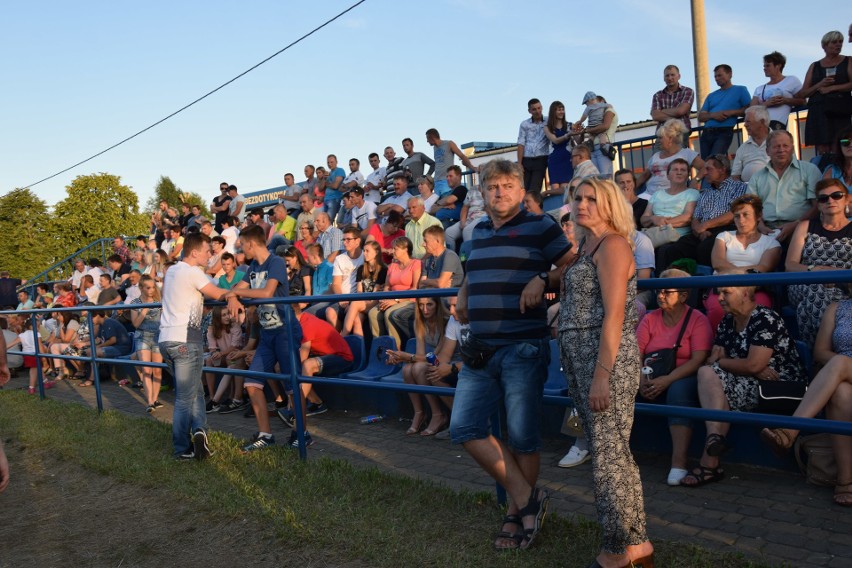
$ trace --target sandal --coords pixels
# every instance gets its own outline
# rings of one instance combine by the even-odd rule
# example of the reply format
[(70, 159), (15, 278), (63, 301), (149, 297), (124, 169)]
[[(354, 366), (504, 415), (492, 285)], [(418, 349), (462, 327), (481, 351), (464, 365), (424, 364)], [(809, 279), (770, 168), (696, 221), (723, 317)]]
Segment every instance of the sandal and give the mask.
[(73, 376), (74, 379), (84, 379), (89, 375), (83, 371), (77, 371)]
[(424, 417), (424, 411), (415, 411), (414, 415), (412, 419), (412, 424), (407, 430), (405, 435), (413, 435), (417, 434), (421, 431), (423, 427)]
[(796, 438), (790, 435), (786, 429), (780, 428), (774, 429), (764, 428), (760, 433), (760, 437), (770, 448), (777, 457), (782, 459), (786, 457)]
[[(515, 532), (515, 533), (502, 530), (503, 526), (507, 524), (515, 524), (523, 529), (523, 525), (521, 517), (516, 514), (506, 515), (501, 522), (501, 530), (496, 534), (494, 543), (493, 544), (494, 549), (501, 552), (511, 550), (517, 550), (524, 538), (524, 532)], [(506, 546), (498, 546), (498, 542), (501, 538), (512, 542), (514, 545)]]
[(852, 482), (849, 483), (836, 485), (834, 491), (833, 500), (835, 504), (846, 507), (852, 507)]
[[(681, 485), (683, 486), (695, 488), (709, 483), (718, 482), (724, 478), (724, 472), (720, 467), (712, 468), (699, 465), (699, 466), (686, 475), (681, 481)], [(689, 482), (686, 480), (692, 480)]]
[(444, 416), (444, 418), (439, 426), (436, 428), (427, 427), (424, 431), (419, 434), (425, 437), (433, 436), (442, 431), (448, 428), (449, 424), (449, 420)]
[(535, 538), (541, 529), (549, 501), (549, 495), (545, 490), (534, 487), (531, 491), (527, 505), (518, 511), (518, 515), (522, 518), (528, 516), (535, 516), (534, 526), (531, 528), (525, 528), (522, 542), (520, 543), (519, 548), (525, 550), (531, 547)]
[(719, 434), (709, 434), (705, 443), (705, 450), (708, 456), (715, 457), (719, 457), (725, 454), (730, 448), (728, 447), (726, 437)]
[(85, 380), (83, 381), (82, 381), (76, 386), (81, 387), (89, 387), (93, 385), (93, 382), (90, 380)]

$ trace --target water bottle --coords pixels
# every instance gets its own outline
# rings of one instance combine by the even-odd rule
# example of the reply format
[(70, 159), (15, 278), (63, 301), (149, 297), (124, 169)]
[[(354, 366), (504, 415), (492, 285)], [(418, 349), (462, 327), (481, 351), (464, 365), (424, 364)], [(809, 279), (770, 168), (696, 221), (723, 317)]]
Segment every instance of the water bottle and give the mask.
[(360, 423), (363, 425), (376, 423), (381, 422), (385, 419), (385, 415), (368, 415), (360, 419)]
[(425, 358), (427, 363), (431, 366), (437, 366), (441, 363), (440, 362), (434, 352), (430, 352), (426, 354)]

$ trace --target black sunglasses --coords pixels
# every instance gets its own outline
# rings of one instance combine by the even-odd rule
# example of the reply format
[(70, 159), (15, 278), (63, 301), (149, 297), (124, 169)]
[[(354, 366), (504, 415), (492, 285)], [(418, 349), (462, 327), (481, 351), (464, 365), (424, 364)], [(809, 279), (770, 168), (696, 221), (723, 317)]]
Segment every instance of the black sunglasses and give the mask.
[(839, 201), (845, 198), (847, 194), (841, 191), (837, 191), (830, 194), (824, 194), (817, 196), (817, 201), (821, 204), (829, 203), (828, 202), (830, 198), (835, 201)]
[(852, 139), (843, 139), (839, 140), (840, 147), (849, 147), (852, 143)]

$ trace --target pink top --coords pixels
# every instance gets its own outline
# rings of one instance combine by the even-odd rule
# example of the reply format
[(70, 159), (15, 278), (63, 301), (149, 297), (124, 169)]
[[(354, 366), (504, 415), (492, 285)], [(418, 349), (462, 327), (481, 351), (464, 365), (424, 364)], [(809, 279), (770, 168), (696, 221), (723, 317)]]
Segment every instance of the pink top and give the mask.
[(417, 259), (412, 259), (408, 266), (404, 268), (397, 262), (392, 262), (388, 268), (387, 279), (387, 284), (391, 291), (402, 291), (414, 289), (414, 276), (413, 274), (415, 267), (419, 270), (421, 265), (421, 261)]
[[(670, 328), (664, 324), (662, 310), (658, 309), (647, 313), (639, 325), (636, 332), (640, 351), (643, 355), (661, 349), (673, 349), (688, 309), (683, 315), (676, 325)], [(714, 335), (708, 319), (702, 312), (693, 309), (679, 348), (677, 353), (676, 366), (680, 366), (689, 360), (694, 350), (710, 351), (713, 345)]]
[(225, 352), (244, 347), (244, 340), (241, 326), (235, 323), (232, 323), (229, 330), (226, 330), (219, 339), (215, 338), (212, 324), (208, 329), (207, 333), (208, 345), (208, 349), (211, 351), (215, 349)]

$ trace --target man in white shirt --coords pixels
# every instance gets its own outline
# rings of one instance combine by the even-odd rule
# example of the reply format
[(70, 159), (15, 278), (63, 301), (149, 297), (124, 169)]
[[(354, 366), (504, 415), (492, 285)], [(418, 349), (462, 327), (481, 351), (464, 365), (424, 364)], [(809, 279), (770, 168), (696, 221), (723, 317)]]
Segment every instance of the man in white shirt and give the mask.
[(356, 188), (350, 192), (351, 201), (353, 205), (352, 210), (352, 222), (357, 225), (361, 232), (362, 239), (366, 239), (368, 233), (371, 227), (375, 224), (377, 215), (376, 213), (377, 207), (375, 203), (365, 200), (364, 191), (360, 188)]
[(74, 265), (75, 269), (69, 281), (71, 283), (72, 287), (75, 292), (79, 290), (82, 277), (87, 274), (87, 270), (86, 263), (81, 259), (79, 258), (75, 260)]
[(769, 161), (769, 157), (766, 151), (766, 143), (770, 129), (770, 117), (766, 108), (762, 106), (751, 106), (745, 112), (744, 125), (749, 135), (748, 139), (744, 141), (737, 150), (731, 169), (731, 177), (736, 180), (748, 182), (753, 174), (762, 169)]
[[(357, 269), (363, 265), (363, 257), (360, 232), (355, 227), (349, 227), (343, 231), (343, 241), (344, 253), (337, 256), (333, 263), (331, 291), (334, 294), (347, 294), (357, 292)], [(337, 323), (342, 320), (342, 316), (350, 302), (339, 302), (328, 306), (325, 310), (325, 319), (333, 326), (337, 327)]]
[(350, 191), (356, 187), (361, 187), (364, 182), (364, 177), (360, 170), (360, 162), (356, 157), (349, 160), (350, 173), (344, 178), (341, 190), (342, 192)]
[(300, 208), (299, 203), (300, 198), (304, 190), (294, 182), (294, 175), (291, 173), (286, 173), (284, 177), (285, 184), (285, 188), (282, 192), (281, 200), (287, 211), (291, 216), (296, 217)]
[(176, 394), (173, 419), (173, 441), (175, 458), (181, 460), (204, 459), (212, 455), (208, 446), (206, 430), (207, 426), (202, 378), (203, 354), (202, 322), (204, 297), (216, 300), (222, 300), (228, 292), (211, 283), (204, 270), (211, 255), (211, 245), (208, 237), (199, 233), (188, 236), (184, 242), (184, 258), (166, 272), (163, 289), (159, 344), (160, 351), (174, 378)]
[(381, 195), (385, 186), (386, 168), (380, 166), (380, 159), (378, 154), (374, 152), (369, 155), (369, 162), (373, 170), (366, 178), (363, 188), (365, 193), (364, 196), (365, 200), (377, 203), (381, 200)]
[(238, 230), (239, 220), (235, 217), (230, 216), (223, 221), (223, 230), (221, 236), (225, 239), (226, 243), (224, 249), (225, 252), (229, 252), (232, 254), (236, 254), (236, 242), (239, 236), (239, 228)]
[(384, 217), (393, 209), (405, 217), (408, 212), (408, 200), (411, 196), (407, 190), (407, 180), (403, 175), (394, 179), (393, 186), (395, 193), (383, 201), (377, 208), (377, 216)]

